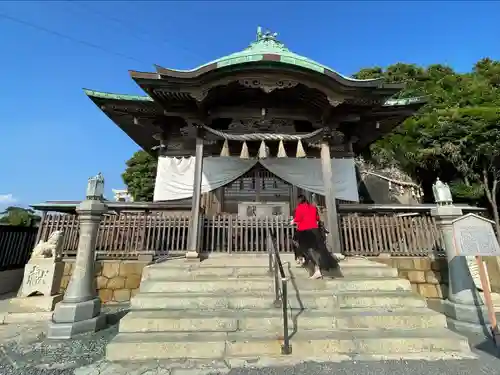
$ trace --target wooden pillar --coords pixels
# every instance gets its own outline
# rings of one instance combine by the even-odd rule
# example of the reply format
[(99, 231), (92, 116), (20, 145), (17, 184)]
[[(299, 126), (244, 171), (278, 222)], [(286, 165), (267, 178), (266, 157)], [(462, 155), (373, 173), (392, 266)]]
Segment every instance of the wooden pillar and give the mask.
[(340, 233), (337, 214), (336, 199), (335, 187), (333, 184), (332, 166), (330, 152), (330, 146), (327, 139), (323, 139), (321, 142), (321, 162), (323, 179), (325, 194), (325, 202), (327, 218), (326, 227), (329, 232), (327, 239), (328, 245), (331, 252), (338, 256), (341, 254)]
[(201, 129), (197, 128), (196, 140), (195, 157), (194, 180), (191, 214), (191, 221), (189, 229), (188, 237), (186, 259), (195, 259), (199, 257), (199, 238), (200, 240), (199, 232), (201, 228), (200, 223), (201, 186), (202, 186), (203, 156), (203, 141)]
[(293, 185), (291, 185), (290, 192), (290, 215), (292, 215), (293, 216), (295, 209), (297, 205), (298, 190), (297, 186)]
[(223, 212), (224, 206), (224, 186), (221, 187), (215, 190), (215, 195), (217, 202), (217, 212), (215, 213), (219, 214)]

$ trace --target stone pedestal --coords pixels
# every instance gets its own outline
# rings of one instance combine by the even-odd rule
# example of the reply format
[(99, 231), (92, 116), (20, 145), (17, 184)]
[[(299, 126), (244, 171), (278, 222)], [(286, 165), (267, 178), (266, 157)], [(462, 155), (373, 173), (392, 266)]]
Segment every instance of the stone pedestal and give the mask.
[(57, 304), (49, 328), (47, 338), (67, 339), (81, 333), (96, 331), (105, 326), (105, 315), (100, 315), (101, 302), (97, 295), (94, 280), (95, 246), (100, 222), (103, 213), (107, 211), (106, 205), (98, 200), (85, 200), (77, 208), (80, 224), (80, 234), (77, 255), (72, 275), (62, 302)]
[(449, 282), (448, 295), (446, 300), (442, 302), (442, 311), (448, 318), (448, 323), (450, 327), (460, 331), (464, 331), (478, 333), (484, 333), (488, 332), (489, 319), (487, 309), (475, 285), (467, 264), (466, 258), (461, 256), (457, 256), (454, 240), (453, 225), (453, 220), (462, 215), (462, 210), (454, 205), (442, 205), (431, 210), (431, 215), (435, 217), (439, 229), (442, 234), (448, 265)]
[(52, 296), (58, 293), (64, 271), (64, 262), (57, 260), (54, 258), (31, 258), (25, 267), (23, 281), (18, 293), (18, 297), (26, 297), (38, 295), (42, 295), (48, 297)]
[(41, 321), (49, 319), (50, 313), (54, 308), (56, 303), (62, 299), (62, 295), (58, 294), (59, 289), (64, 271), (64, 264), (61, 260), (61, 254), (63, 239), (63, 232), (59, 231), (54, 231), (49, 237), (48, 241), (40, 241), (34, 248), (30, 259), (24, 269), (23, 280), (16, 297), (11, 299), (0, 304), (0, 312), (3, 316), (2, 322), (6, 324), (27, 321)]

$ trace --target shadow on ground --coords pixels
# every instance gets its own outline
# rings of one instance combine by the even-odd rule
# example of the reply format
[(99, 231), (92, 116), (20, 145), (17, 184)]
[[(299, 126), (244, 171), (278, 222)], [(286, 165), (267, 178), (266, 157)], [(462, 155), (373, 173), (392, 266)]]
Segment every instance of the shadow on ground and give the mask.
[[(94, 363), (104, 358), (106, 345), (118, 333), (118, 322), (128, 311), (127, 306), (118, 306), (110, 307), (106, 306), (102, 312), (107, 314), (107, 327), (99, 332), (79, 335), (70, 340), (50, 340), (46, 338), (46, 323), (39, 323), (28, 328), (22, 328), (17, 336), (13, 335), (11, 339), (1, 344), (0, 374), (52, 374), (72, 374), (74, 369)], [(7, 329), (15, 329), (14, 325)]]

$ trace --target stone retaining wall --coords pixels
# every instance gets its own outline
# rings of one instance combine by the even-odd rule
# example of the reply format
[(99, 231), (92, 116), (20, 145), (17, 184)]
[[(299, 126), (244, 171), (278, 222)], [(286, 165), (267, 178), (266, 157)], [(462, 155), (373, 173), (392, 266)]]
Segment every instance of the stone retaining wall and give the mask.
[[(445, 259), (433, 259), (426, 257), (380, 257), (371, 259), (398, 269), (399, 276), (410, 280), (413, 290), (426, 298), (446, 298), (448, 287), (447, 263)], [(150, 263), (143, 261), (121, 260), (97, 261), (95, 266), (96, 284), (99, 296), (104, 303), (119, 303), (128, 302), (137, 292), (140, 284), (143, 268)], [(497, 258), (491, 256), (489, 260), (488, 269), (493, 291), (500, 292), (500, 266)], [(74, 261), (66, 261), (63, 279), (61, 283), (60, 292), (64, 293), (73, 269)]]
[[(128, 302), (137, 292), (140, 284), (143, 268), (150, 263), (142, 261), (135, 261), (105, 260), (103, 261), (97, 261), (95, 267), (96, 285), (99, 296), (103, 303), (119, 303)], [(74, 261), (66, 261), (63, 278), (61, 282), (60, 292), (63, 293), (67, 286), (74, 267)]]
[(382, 258), (381, 257), (372, 259), (380, 263), (383, 263), (398, 269), (398, 273), (400, 277), (407, 278), (411, 283), (413, 290), (426, 298), (446, 298), (448, 289), (448, 271), (446, 259), (432, 259), (428, 257), (392, 257)]

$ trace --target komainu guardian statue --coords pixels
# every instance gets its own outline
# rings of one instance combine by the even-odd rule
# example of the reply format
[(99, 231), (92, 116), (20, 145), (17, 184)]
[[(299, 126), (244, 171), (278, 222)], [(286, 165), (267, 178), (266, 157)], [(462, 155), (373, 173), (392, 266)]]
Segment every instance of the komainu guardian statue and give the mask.
[(33, 250), (31, 255), (30, 260), (38, 258), (50, 258), (59, 259), (62, 255), (63, 235), (63, 231), (54, 231), (49, 237), (47, 241), (41, 241), (37, 244)]
[(24, 276), (22, 285), (18, 293), (18, 297), (45, 296), (45, 300), (39, 298), (39, 304), (47, 304), (46, 309), (52, 309), (55, 303), (55, 297), (59, 292), (64, 269), (64, 262), (62, 261), (63, 231), (55, 231), (49, 235), (48, 241), (40, 241), (33, 250), (30, 258), (24, 269)]

